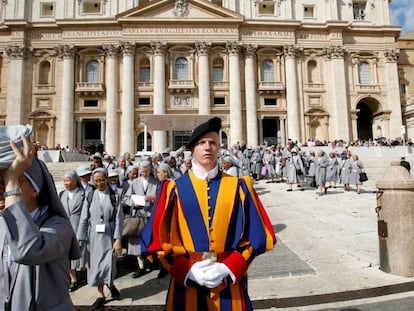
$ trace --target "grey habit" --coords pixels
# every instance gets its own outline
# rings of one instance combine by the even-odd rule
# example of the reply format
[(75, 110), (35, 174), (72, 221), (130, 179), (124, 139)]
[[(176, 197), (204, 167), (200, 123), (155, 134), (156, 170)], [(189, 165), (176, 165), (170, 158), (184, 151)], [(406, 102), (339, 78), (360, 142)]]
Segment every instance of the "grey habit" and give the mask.
[[(74, 309), (68, 290), (70, 283), (69, 271), (71, 259), (79, 258), (80, 252), (72, 226), (63, 209), (56, 191), (53, 180), (44, 163), (37, 159), (33, 159), (32, 165), (25, 173), (32, 183), (36, 183), (39, 193), (40, 207), (34, 212), (40, 212), (38, 217), (34, 217), (27, 211), (25, 203), (20, 201), (12, 205), (0, 213), (0, 250), (3, 250), (3, 245), (7, 239), (10, 256), (9, 260), (10, 282), (5, 281), (6, 266), (0, 267), (0, 306), (4, 306), (7, 295), (11, 304), (11, 311), (33, 310), (64, 311)], [(5, 286), (9, 286), (10, 291), (6, 291)]]
[[(113, 251), (113, 247), (114, 239), (122, 239), (123, 220), (124, 216), (120, 204), (119, 196), (117, 195), (117, 203), (115, 207), (111, 203), (109, 187), (108, 185), (105, 191), (101, 192), (97, 190), (94, 191), (90, 205), (87, 199), (85, 199), (80, 220), (78, 232), (78, 237), (79, 241), (87, 241), (90, 253), (88, 268), (88, 285), (95, 286), (105, 284), (112, 286), (116, 275), (116, 257)], [(98, 232), (98, 225), (104, 225), (104, 232)]]

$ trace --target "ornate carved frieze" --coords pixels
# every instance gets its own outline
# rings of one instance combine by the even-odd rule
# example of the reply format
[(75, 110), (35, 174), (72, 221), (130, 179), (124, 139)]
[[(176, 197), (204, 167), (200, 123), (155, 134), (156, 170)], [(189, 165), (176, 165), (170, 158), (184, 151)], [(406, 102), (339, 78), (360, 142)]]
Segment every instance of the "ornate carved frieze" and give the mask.
[(189, 9), (188, 4), (186, 0), (176, 0), (174, 4), (174, 7), (173, 12), (175, 16), (180, 17), (184, 17), (188, 16), (189, 12)]
[(120, 48), (118, 45), (108, 44), (104, 44), (102, 47), (106, 54), (110, 57), (116, 57), (120, 50)]
[(257, 45), (253, 45), (249, 44), (244, 46), (245, 56), (249, 58), (252, 58), (256, 56), (257, 49)]
[(164, 55), (164, 54), (167, 48), (167, 43), (159, 41), (155, 42), (151, 42), (150, 45), (152, 49), (154, 55), (159, 55), (157, 56)]
[(135, 52), (135, 47), (136, 49), (135, 43), (127, 42), (122, 42), (120, 45), (120, 49), (124, 55), (133, 55)]
[(204, 56), (208, 55), (209, 52), (211, 48), (211, 42), (207, 42), (203, 41), (204, 42), (196, 42), (195, 44), (198, 57), (199, 56)]
[(76, 47), (75, 49), (74, 45), (60, 45), (54, 48), (59, 58), (73, 58), (76, 52)]
[(384, 55), (387, 60), (387, 61), (392, 62), (397, 62), (400, 54), (400, 50), (395, 48), (396, 49), (387, 49), (384, 51)]
[(239, 55), (242, 49), (242, 44), (239, 42), (227, 42), (226, 45), (226, 50), (229, 55)]
[(32, 54), (33, 50), (32, 48), (29, 48), (23, 45), (10, 45), (5, 48), (5, 54), (11, 59), (22, 59), (28, 57)]
[(344, 46), (340, 46), (332, 45), (331, 46), (325, 47), (323, 50), (323, 54), (327, 59), (338, 58), (344, 58), (345, 54), (346, 52), (347, 54), (347, 50)]

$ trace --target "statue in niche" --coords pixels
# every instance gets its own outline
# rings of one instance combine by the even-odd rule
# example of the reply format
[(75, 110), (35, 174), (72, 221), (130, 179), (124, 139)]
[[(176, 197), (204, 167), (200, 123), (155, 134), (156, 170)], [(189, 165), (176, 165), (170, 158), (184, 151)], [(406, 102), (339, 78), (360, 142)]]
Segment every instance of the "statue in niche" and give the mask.
[(189, 12), (187, 0), (176, 0), (174, 6), (174, 15), (178, 17), (183, 17), (187, 16)]

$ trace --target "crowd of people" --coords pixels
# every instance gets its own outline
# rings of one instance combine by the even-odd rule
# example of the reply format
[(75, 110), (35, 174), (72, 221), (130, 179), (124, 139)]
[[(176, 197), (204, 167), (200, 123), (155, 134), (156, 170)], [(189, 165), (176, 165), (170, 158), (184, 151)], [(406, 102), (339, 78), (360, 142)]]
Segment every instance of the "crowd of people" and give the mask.
[[(19, 148), (12, 142), (2, 142), (4, 159), (0, 159), (0, 186), (1, 220), (6, 222), (6, 230), (0, 231), (0, 243), (4, 240), (12, 254), (10, 262), (19, 262), (22, 275), (30, 280), (33, 273), (39, 277), (33, 282), (45, 282), (54, 287), (54, 277), (72, 292), (84, 284), (97, 288), (97, 296), (92, 308), (99, 309), (106, 303), (105, 286), (115, 300), (122, 296), (115, 283), (117, 260), (126, 249), (126, 256), (135, 260), (136, 268), (131, 274), (131, 278), (138, 278), (155, 269), (160, 270), (156, 278), (164, 278), (169, 272), (173, 281), (170, 285), (170, 291), (175, 298), (167, 298), (167, 309), (185, 309), (182, 305), (178, 306), (176, 301), (186, 301), (194, 294), (194, 302), (204, 298), (205, 290), (220, 295), (221, 290), (235, 284), (245, 291), (247, 266), (245, 260), (272, 248), (276, 241), (271, 225), (252, 185), (252, 181), (264, 180), (268, 183), (278, 182), (286, 184), (286, 191), (313, 189), (321, 196), (341, 184), (346, 192), (354, 189), (359, 195), (363, 181), (364, 165), (357, 154), (352, 154), (347, 145), (337, 142), (332, 147), (342, 146), (342, 153), (325, 152), (315, 144), (315, 151), (304, 152), (300, 145), (289, 140), (286, 146), (263, 144), (255, 148), (242, 144), (237, 144), (228, 149), (218, 143), (218, 135), (221, 125), (217, 117), (195, 129), (189, 143), (175, 151), (169, 149), (151, 154), (132, 157), (129, 152), (117, 157), (98, 152), (91, 155), (90, 161), (63, 174), (63, 190), (58, 193), (46, 195), (55, 189), (45, 165), (35, 158), (36, 149), (27, 136), (7, 133), (11, 139), (21, 143)], [(241, 214), (248, 213), (257, 236), (242, 236), (241, 240), (223, 241), (214, 246), (205, 244), (197, 213), (192, 212), (194, 208), (208, 214), (206, 232), (225, 230), (212, 220), (214, 214), (236, 216), (228, 221), (229, 238), (247, 234), (249, 230), (238, 232), (245, 223)], [(243, 204), (229, 204), (222, 192), (243, 192)], [(69, 296), (60, 289), (57, 304), (64, 310), (72, 308)], [(33, 238), (34, 249), (26, 249), (25, 240), (14, 240), (23, 234)], [(18, 291), (13, 292), (14, 286), (0, 301), (11, 306), (11, 301)], [(37, 245), (51, 229), (58, 238), (45, 239), (46, 245)], [(49, 302), (43, 301), (43, 293), (36, 293), (38, 306), (48, 306)], [(46, 271), (62, 271), (67, 269), (67, 276), (45, 275)], [(29, 196), (22, 191), (27, 180), (34, 194)], [(247, 204), (242, 210), (229, 213), (226, 206), (238, 207)], [(16, 218), (23, 215), (28, 223), (16, 226)], [(65, 238), (60, 238), (60, 231), (52, 229), (58, 225), (65, 229)], [(40, 283), (29, 285), (33, 293), (41, 290)], [(223, 304), (228, 304), (232, 296), (222, 295)], [(31, 305), (35, 299), (30, 297), (20, 303)], [(401, 165), (410, 170), (409, 163), (402, 158)], [(208, 198), (208, 205), (202, 206), (200, 198)], [(45, 262), (45, 255), (53, 257), (55, 262)], [(20, 277), (16, 282), (22, 283), (23, 291), (28, 288)], [(50, 256), (52, 248), (63, 250)], [(246, 311), (252, 306), (246, 296)], [(0, 275), (3, 280), (7, 275), (4, 268)], [(35, 270), (31, 263), (40, 263)], [(189, 286), (197, 291), (187, 290)], [(64, 247), (56, 242), (64, 243)]]

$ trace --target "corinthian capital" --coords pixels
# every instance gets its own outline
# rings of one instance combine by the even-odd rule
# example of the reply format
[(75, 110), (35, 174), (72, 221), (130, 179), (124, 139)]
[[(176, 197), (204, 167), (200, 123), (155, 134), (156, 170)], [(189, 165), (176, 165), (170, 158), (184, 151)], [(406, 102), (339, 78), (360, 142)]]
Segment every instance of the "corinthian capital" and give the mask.
[(384, 55), (387, 60), (387, 61), (392, 62), (397, 62), (400, 54), (400, 50), (395, 48), (391, 49), (387, 49), (384, 51)]
[(283, 53), (285, 57), (296, 57), (303, 53), (303, 48), (296, 45), (285, 45), (283, 48)]
[(244, 46), (245, 56), (251, 58), (251, 57), (255, 57), (256, 55), (257, 49), (257, 45), (253, 45), (249, 44)]
[(22, 59), (30, 55), (31, 51), (32, 50), (23, 45), (10, 45), (5, 48), (5, 54), (11, 59)]
[(204, 42), (196, 42), (195, 44), (198, 56), (204, 56), (208, 55), (209, 52), (211, 47), (211, 42), (207, 42), (203, 41)]
[(240, 42), (227, 42), (226, 45), (226, 49), (228, 54), (231, 55), (237, 55), (241, 52), (242, 46)]
[(119, 53), (120, 49), (121, 48), (117, 45), (109, 44), (104, 44), (102, 47), (102, 48), (109, 57), (114, 57)]
[(343, 58), (348, 49), (344, 48), (346, 47), (340, 46), (331, 45), (323, 49), (323, 53), (325, 56), (325, 57), (329, 59), (334, 58)]
[(164, 55), (165, 52), (167, 48), (167, 44), (164, 42), (158, 41), (156, 42), (151, 42), (150, 44), (154, 55)]
[(128, 42), (124, 42), (120, 44), (120, 48), (123, 54), (126, 55), (133, 55), (135, 52), (135, 43)]
[(60, 45), (56, 47), (55, 46), (55, 50), (59, 58), (69, 58), (74, 57), (74, 56), (76, 52), (76, 48), (72, 45)]

